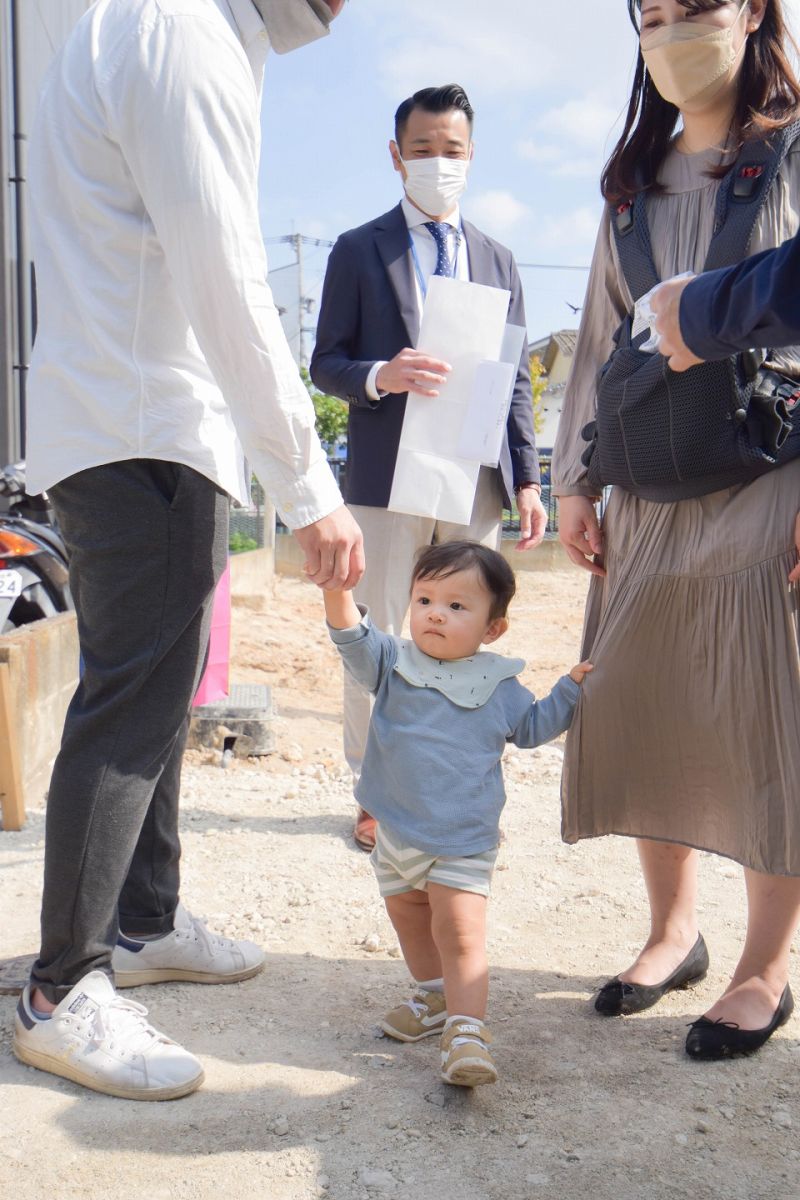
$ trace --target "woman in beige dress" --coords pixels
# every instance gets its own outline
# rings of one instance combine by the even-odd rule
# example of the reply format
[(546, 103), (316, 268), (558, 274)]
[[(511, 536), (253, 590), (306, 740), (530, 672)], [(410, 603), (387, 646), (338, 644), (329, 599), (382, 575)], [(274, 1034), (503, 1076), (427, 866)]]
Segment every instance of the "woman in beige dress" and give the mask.
[[(698, 850), (714, 851), (744, 865), (749, 921), (742, 953), (725, 992), (689, 1032), (687, 1052), (704, 1059), (757, 1049), (790, 1016), (793, 1004), (788, 984), (788, 951), (800, 918), (800, 591), (787, 580), (798, 556), (794, 529), (800, 506), (800, 458), (747, 484), (673, 503), (654, 503), (614, 487), (600, 527), (581, 455), (586, 447), (580, 431), (594, 416), (596, 374), (610, 355), (614, 330), (632, 307), (607, 213), (601, 226), (553, 463), (554, 492), (560, 497), (560, 535), (571, 560), (592, 573), (582, 656), (594, 661), (567, 744), (563, 796), (563, 831), (566, 842), (610, 833), (636, 837), (651, 910), (651, 934), (635, 961), (600, 990), (594, 1005), (607, 1016), (649, 1008), (667, 991), (703, 978), (709, 961), (695, 916)], [(644, 186), (654, 259), (660, 278), (702, 269), (710, 241), (721, 174), (748, 137), (791, 123), (797, 112), (800, 90), (785, 56), (786, 36), (779, 0), (628, 0), (634, 24), (640, 22), (642, 49), (625, 131), (603, 174), (604, 195), (615, 203)], [(800, 141), (786, 158), (757, 223), (749, 252), (775, 246), (797, 232), (800, 207)], [(800, 346), (770, 357), (787, 373), (800, 378)]]

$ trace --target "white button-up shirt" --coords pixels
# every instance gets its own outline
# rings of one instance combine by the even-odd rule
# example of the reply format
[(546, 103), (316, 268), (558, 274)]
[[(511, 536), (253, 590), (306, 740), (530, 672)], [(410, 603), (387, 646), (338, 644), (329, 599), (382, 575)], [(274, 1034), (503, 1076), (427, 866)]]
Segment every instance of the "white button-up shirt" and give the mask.
[(265, 28), (251, 0), (99, 0), (79, 22), (45, 82), (31, 147), (30, 171), (39, 320), (28, 391), (28, 486), (38, 492), (83, 469), (137, 457), (186, 463), (243, 502), (250, 496), (237, 432), (250, 463), (288, 526), (303, 527), (332, 512), (342, 501), (315, 432), (313, 407), (294, 363), (266, 280), (267, 266), (259, 222), (257, 185), (260, 144), (260, 85), (268, 44)]
[[(423, 290), (417, 267), (427, 290), (428, 281), (435, 271), (438, 253), (438, 247), (432, 234), (425, 226), (432, 219), (412, 204), (404, 194), (400, 204), (409, 230), (411, 252), (414, 257), (414, 277), (418, 309), (421, 317), (424, 304)], [(458, 206), (442, 222), (449, 226), (447, 241), (448, 254), (454, 267), (453, 277), (463, 281), (470, 281), (470, 273), (467, 246), (462, 234), (460, 210)], [(377, 388), (377, 374), (386, 363), (382, 360), (374, 363), (365, 382), (365, 389), (369, 399), (378, 400), (386, 393), (380, 393)]]

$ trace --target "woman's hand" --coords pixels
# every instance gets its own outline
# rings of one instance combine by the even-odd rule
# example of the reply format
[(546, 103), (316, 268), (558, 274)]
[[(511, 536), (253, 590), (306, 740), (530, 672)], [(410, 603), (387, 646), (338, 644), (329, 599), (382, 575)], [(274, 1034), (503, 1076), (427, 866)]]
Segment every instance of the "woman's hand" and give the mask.
[(795, 525), (795, 532), (794, 536), (795, 544), (798, 556), (798, 562), (789, 574), (789, 579), (790, 583), (795, 583), (800, 582), (800, 513), (797, 514)]
[(593, 502), (586, 496), (565, 496), (559, 498), (559, 537), (566, 550), (568, 556), (572, 562), (598, 576), (605, 576), (606, 572), (591, 556), (601, 556), (603, 549), (603, 539)]

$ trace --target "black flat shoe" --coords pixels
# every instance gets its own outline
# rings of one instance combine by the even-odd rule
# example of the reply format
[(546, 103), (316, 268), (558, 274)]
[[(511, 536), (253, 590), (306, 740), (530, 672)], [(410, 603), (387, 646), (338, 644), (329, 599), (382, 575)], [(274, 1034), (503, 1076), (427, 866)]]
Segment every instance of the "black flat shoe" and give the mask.
[(659, 985), (647, 985), (624, 982), (617, 977), (607, 982), (599, 991), (595, 999), (594, 1006), (597, 1012), (605, 1016), (631, 1015), (652, 1007), (669, 991), (685, 988), (702, 980), (707, 973), (709, 965), (708, 951), (702, 935), (698, 935), (697, 941), (687, 956), (672, 973)]
[(700, 1060), (716, 1060), (729, 1057), (754, 1053), (770, 1038), (773, 1032), (788, 1021), (794, 1009), (794, 1004), (791, 988), (787, 985), (770, 1022), (765, 1027), (755, 1030), (743, 1030), (735, 1022), (712, 1021), (704, 1016), (691, 1024), (685, 1047), (688, 1056)]

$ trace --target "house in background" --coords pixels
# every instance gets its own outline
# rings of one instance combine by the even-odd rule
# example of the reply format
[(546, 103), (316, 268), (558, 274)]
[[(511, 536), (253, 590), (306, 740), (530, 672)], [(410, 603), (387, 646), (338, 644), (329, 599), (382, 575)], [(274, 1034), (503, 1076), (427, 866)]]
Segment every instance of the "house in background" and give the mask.
[(26, 148), (42, 78), (76, 21), (89, 8), (92, 0), (0, 0), (0, 170), (4, 185), (0, 190), (0, 243), (3, 255), (3, 269), (0, 278), (0, 466), (21, 456), (24, 441), (23, 398), (35, 317), (34, 293), (28, 236)]
[(562, 408), (565, 386), (574, 355), (578, 330), (562, 330), (529, 344), (529, 357), (538, 356), (542, 363), (547, 382), (547, 386), (541, 397), (539, 410), (544, 422), (543, 428), (536, 435), (537, 444), (542, 454), (550, 456), (554, 444)]

